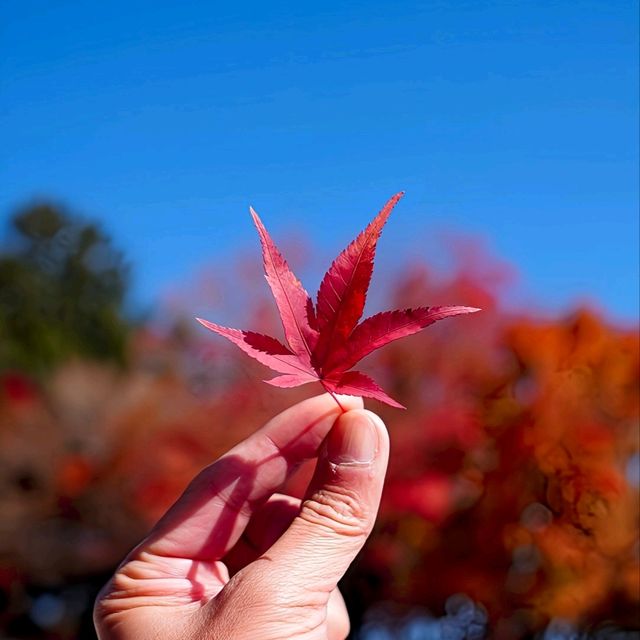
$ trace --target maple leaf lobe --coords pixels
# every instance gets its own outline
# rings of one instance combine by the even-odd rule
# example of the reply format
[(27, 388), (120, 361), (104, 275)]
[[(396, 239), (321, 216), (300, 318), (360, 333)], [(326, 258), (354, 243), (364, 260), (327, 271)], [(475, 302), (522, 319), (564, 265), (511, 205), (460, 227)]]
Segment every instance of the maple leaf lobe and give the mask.
[(287, 342), (293, 351), (305, 362), (310, 361), (312, 351), (318, 338), (318, 332), (310, 326), (308, 315), (312, 306), (310, 298), (271, 238), (255, 210), (250, 207), (250, 212), (259, 235), (262, 247), (265, 276), (276, 302)]
[(378, 214), (369, 224), (339, 255), (332, 263), (322, 281), (317, 294), (317, 316), (320, 335), (314, 357), (316, 361), (325, 361), (331, 352), (343, 346), (362, 315), (366, 301), (366, 296), (371, 280), (377, 243), (383, 228), (394, 207), (405, 193), (401, 192), (391, 197)]

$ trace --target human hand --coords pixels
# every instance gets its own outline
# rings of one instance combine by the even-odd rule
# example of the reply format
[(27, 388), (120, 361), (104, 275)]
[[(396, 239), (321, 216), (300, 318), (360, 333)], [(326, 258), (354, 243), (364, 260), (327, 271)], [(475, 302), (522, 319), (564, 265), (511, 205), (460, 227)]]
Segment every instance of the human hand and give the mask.
[[(125, 559), (96, 600), (94, 619), (100, 640), (274, 640), (278, 639), (333, 640), (345, 638), (349, 630), (348, 614), (336, 584), (368, 538), (377, 513), (388, 457), (388, 436), (381, 419), (362, 408), (361, 398), (339, 396), (346, 413), (342, 413), (328, 394), (301, 402), (270, 420), (265, 426), (202, 471), (143, 541)], [(304, 460), (317, 457), (316, 470), (302, 502), (275, 492)]]

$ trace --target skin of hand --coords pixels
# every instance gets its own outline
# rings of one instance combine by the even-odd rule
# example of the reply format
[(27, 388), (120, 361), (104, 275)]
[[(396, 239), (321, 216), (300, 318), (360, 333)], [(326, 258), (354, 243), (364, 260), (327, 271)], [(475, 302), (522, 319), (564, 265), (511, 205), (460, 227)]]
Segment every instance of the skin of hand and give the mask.
[[(349, 618), (337, 584), (371, 532), (378, 509), (388, 459), (389, 445), (387, 430), (379, 417), (364, 409), (360, 398), (339, 395), (344, 414), (328, 394), (298, 403), (269, 421), (266, 425), (202, 471), (148, 535), (124, 560), (98, 597), (93, 615), (100, 640), (339, 640), (349, 633)], [(275, 493), (303, 461), (317, 457), (316, 470), (302, 501)]]

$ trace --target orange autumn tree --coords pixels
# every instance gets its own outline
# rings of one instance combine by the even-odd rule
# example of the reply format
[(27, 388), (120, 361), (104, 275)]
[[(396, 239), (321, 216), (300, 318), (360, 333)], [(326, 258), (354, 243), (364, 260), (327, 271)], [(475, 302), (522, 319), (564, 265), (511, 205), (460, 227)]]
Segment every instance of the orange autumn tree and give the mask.
[[(500, 638), (518, 637), (523, 630), (535, 631), (557, 617), (584, 627), (617, 614), (624, 625), (639, 626), (638, 501), (638, 418), (639, 348), (637, 331), (616, 328), (591, 311), (583, 310), (554, 321), (503, 315), (472, 271), (449, 282), (456, 296), (466, 290), (465, 303), (484, 307), (489, 311), (475, 336), (450, 330), (389, 348), (380, 364), (387, 370), (388, 384), (402, 402), (416, 410), (404, 416), (388, 416), (394, 445), (388, 485), (376, 535), (362, 564), (384, 576), (384, 598), (424, 603), (433, 611), (440, 611), (451, 593), (464, 592), (488, 608)], [(414, 276), (401, 297), (442, 293), (425, 272)]]

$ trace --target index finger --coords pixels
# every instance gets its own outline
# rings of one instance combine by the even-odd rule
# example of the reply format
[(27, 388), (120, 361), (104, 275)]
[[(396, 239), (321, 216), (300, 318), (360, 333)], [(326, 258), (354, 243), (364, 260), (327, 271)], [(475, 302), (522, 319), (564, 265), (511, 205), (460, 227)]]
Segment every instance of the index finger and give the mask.
[[(197, 560), (219, 560), (235, 544), (247, 525), (254, 511), (279, 489), (301, 462), (316, 456), (321, 443), (342, 411), (328, 393), (304, 401), (284, 411), (269, 421), (258, 431), (200, 472), (177, 501), (161, 519), (138, 549), (159, 555)], [(346, 410), (362, 408), (362, 399), (350, 396), (339, 396), (340, 402)]]

